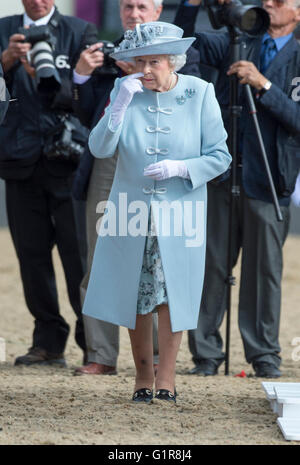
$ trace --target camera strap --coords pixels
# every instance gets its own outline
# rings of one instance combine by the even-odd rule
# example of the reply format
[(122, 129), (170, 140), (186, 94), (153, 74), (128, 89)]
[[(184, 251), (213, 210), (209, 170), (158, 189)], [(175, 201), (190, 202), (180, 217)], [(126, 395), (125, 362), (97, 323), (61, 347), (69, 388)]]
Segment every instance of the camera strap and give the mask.
[(61, 17), (61, 15), (57, 9), (57, 7), (55, 7), (55, 10), (49, 21), (48, 25), (55, 29), (58, 27)]

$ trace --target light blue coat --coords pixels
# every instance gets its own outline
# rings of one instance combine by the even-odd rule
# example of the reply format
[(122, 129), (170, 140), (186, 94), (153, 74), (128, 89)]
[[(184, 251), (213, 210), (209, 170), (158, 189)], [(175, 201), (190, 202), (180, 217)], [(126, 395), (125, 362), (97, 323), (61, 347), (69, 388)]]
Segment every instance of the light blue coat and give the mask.
[[(146, 236), (142, 235), (126, 234), (124, 227), (117, 224), (116, 235), (103, 235), (110, 224), (110, 214), (115, 212), (118, 221), (119, 215), (126, 214), (129, 205), (128, 221), (137, 226), (148, 222), (148, 212), (151, 207), (158, 236), (158, 240), (165, 278), (173, 332), (194, 329), (197, 325), (204, 273), (206, 234), (206, 183), (227, 170), (231, 160), (226, 144), (227, 135), (222, 122), (221, 113), (215, 95), (213, 85), (195, 77), (178, 74), (178, 83), (171, 91), (160, 93), (143, 88), (144, 92), (135, 94), (126, 112), (124, 120), (114, 131), (111, 125), (110, 115), (111, 105), (107, 107), (105, 114), (90, 135), (89, 144), (92, 154), (99, 158), (112, 157), (118, 150), (118, 160), (113, 184), (105, 214), (102, 221), (83, 310), (83, 314), (134, 330), (136, 321), (137, 300)], [(189, 170), (190, 180), (174, 177), (164, 181), (155, 181), (143, 175), (144, 167), (164, 159), (184, 160)], [(171, 215), (168, 209), (172, 201), (177, 201), (176, 208), (183, 214)], [(117, 79), (111, 95), (112, 103), (117, 95), (121, 80)], [(170, 231), (161, 232), (166, 219), (171, 217)], [(197, 219), (197, 240), (191, 237)], [(144, 210), (144, 217), (140, 216), (141, 224), (137, 220), (137, 215)], [(176, 220), (176, 228), (183, 226), (181, 235), (174, 226)]]

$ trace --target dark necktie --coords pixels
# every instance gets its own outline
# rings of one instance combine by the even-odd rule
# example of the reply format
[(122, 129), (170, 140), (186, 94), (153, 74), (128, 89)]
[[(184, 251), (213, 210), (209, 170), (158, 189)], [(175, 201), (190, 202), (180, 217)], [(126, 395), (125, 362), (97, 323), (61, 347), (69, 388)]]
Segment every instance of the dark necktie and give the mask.
[(269, 66), (271, 62), (275, 57), (277, 53), (276, 43), (275, 43), (274, 39), (270, 38), (269, 38), (263, 43), (260, 57), (260, 61), (261, 65), (260, 64), (260, 69), (263, 74)]

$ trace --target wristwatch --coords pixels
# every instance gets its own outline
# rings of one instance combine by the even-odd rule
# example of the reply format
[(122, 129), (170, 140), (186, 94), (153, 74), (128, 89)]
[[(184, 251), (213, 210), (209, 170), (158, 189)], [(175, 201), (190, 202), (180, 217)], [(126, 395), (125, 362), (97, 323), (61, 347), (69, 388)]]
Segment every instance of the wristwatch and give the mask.
[(272, 82), (268, 80), (264, 85), (262, 89), (258, 92), (258, 97), (262, 97), (271, 87), (272, 86)]

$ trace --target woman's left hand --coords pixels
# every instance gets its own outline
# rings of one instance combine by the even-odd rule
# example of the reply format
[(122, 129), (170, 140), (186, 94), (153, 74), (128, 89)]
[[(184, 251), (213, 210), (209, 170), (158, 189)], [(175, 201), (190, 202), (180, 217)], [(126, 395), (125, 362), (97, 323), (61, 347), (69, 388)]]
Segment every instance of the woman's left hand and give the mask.
[(188, 168), (183, 160), (171, 160), (167, 159), (150, 165), (144, 169), (144, 176), (147, 176), (155, 180), (163, 180), (171, 178), (176, 176), (184, 178), (189, 178)]

